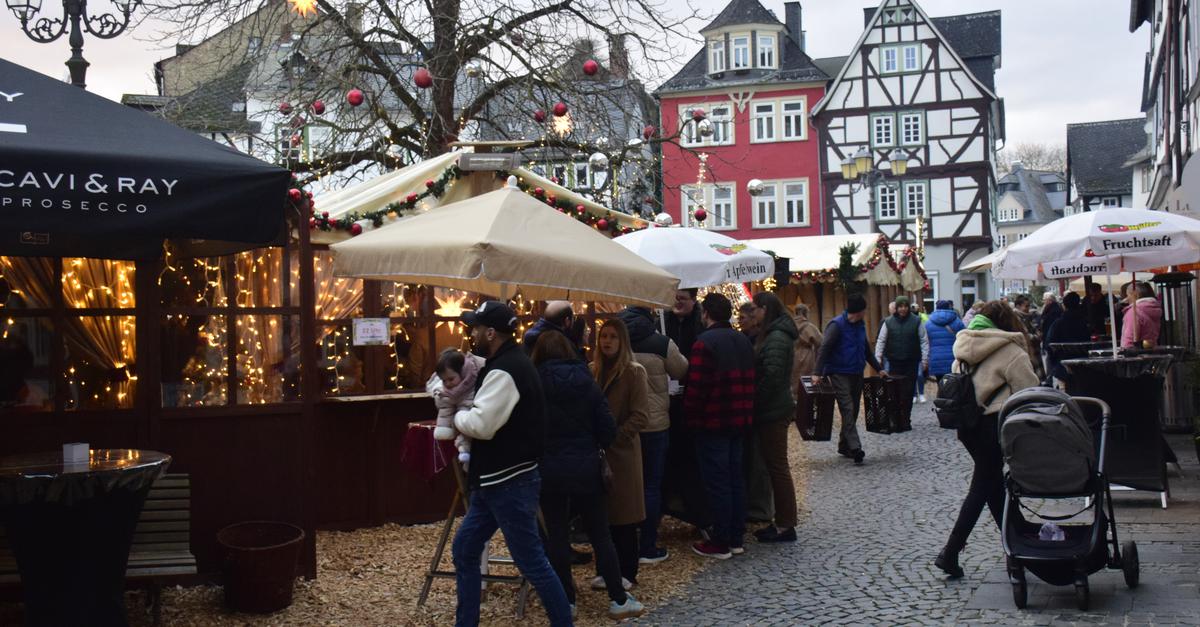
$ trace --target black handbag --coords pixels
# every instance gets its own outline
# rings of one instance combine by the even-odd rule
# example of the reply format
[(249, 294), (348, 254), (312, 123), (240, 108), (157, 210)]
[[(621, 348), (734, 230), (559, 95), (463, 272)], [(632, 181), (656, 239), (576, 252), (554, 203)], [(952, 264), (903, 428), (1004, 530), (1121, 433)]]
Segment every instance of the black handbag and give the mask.
[(607, 455), (604, 449), (599, 449), (598, 452), (602, 485), (605, 492), (608, 493), (612, 491), (614, 480), (614, 475), (610, 465), (607, 459)]

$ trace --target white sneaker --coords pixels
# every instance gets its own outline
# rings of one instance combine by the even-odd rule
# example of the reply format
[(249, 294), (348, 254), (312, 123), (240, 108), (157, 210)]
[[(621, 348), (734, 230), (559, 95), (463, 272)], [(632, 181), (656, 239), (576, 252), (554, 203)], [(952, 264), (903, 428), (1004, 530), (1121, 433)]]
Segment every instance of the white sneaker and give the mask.
[(919, 394), (919, 402), (922, 403), (926, 403), (927, 399), (925, 395), (921, 394), (920, 396)]
[[(596, 576), (591, 580), (590, 585), (591, 589), (596, 590), (606, 590), (606, 584), (602, 576)], [(630, 581), (623, 577), (621, 579), (624, 590), (628, 591), (632, 589), (633, 585)]]

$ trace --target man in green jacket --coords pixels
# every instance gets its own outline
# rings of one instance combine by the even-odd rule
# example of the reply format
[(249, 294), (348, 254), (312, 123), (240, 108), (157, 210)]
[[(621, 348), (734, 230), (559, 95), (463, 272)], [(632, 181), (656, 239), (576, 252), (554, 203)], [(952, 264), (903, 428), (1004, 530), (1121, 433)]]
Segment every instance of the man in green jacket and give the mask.
[(885, 363), (888, 371), (895, 375), (907, 377), (913, 386), (914, 402), (925, 402), (923, 379), (922, 373), (927, 370), (929, 357), (929, 342), (926, 329), (919, 316), (912, 313), (907, 296), (900, 295), (895, 300), (895, 313), (884, 320), (876, 341), (875, 356), (878, 361)]

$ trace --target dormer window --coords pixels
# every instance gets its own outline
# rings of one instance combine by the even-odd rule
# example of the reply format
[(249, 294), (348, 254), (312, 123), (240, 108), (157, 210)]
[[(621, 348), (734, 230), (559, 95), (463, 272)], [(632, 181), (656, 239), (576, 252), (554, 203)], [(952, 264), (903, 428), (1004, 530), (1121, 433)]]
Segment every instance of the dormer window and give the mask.
[(709, 42), (709, 73), (718, 73), (726, 70), (725, 42), (722, 40), (717, 40)]
[(748, 69), (751, 67), (750, 46), (750, 36), (736, 36), (732, 38), (733, 69)]
[(776, 40), (775, 36), (771, 35), (761, 36), (757, 37), (757, 66), (761, 68), (776, 68)]

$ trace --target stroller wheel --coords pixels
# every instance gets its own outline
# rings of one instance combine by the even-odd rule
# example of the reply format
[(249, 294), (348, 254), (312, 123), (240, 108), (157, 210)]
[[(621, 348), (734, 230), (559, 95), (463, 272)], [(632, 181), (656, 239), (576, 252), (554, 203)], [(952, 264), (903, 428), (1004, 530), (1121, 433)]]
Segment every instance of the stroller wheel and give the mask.
[(1122, 544), (1122, 569), (1125, 581), (1128, 588), (1132, 589), (1138, 586), (1140, 576), (1138, 551), (1136, 542), (1129, 541)]
[(1013, 598), (1016, 609), (1025, 609), (1027, 605), (1027, 583), (1023, 578), (1019, 581), (1013, 581), (1012, 586)]
[(1080, 611), (1087, 611), (1090, 604), (1090, 592), (1088, 584), (1086, 580), (1081, 583), (1077, 581), (1075, 585), (1077, 606)]

